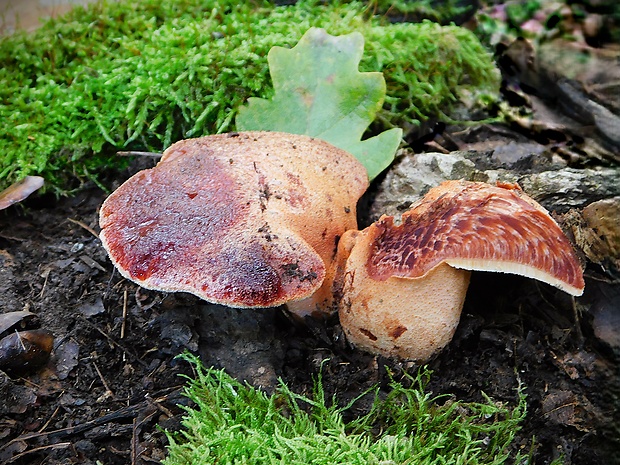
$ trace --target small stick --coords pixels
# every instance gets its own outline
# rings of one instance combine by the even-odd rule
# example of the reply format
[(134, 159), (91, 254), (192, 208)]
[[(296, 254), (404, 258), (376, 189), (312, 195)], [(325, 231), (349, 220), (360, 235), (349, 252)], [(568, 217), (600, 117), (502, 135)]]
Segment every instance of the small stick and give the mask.
[(79, 315), (80, 320), (94, 329), (104, 336), (111, 344), (117, 347), (125, 353), (128, 353), (134, 361), (140, 364), (144, 367), (147, 367), (148, 365), (145, 361), (140, 358), (134, 353), (115, 340), (113, 338), (87, 319)]
[(581, 327), (579, 311), (578, 311), (575, 297), (571, 296), (571, 300), (575, 327), (580, 346), (581, 345), (583, 345), (584, 339), (583, 333)]
[(27, 350), (19, 333), (17, 329), (15, 329), (15, 333), (18, 340), (24, 352), (28, 351)]
[[(139, 416), (141, 411), (149, 406), (151, 400), (145, 400), (133, 405), (129, 405), (112, 412), (83, 423), (47, 432), (25, 433), (0, 446), (0, 452), (4, 452), (13, 444), (17, 442), (38, 438), (47, 438), (48, 441), (62, 440), (90, 430), (96, 427), (108, 424), (122, 419), (133, 418)], [(168, 387), (162, 391), (170, 392), (159, 398), (158, 401), (173, 401), (176, 405), (181, 399), (181, 393), (182, 385)], [(15, 461), (18, 456), (15, 456), (2, 464)], [(35, 449), (23, 452), (20, 456), (30, 453)]]
[(67, 218), (67, 220), (83, 228), (90, 233), (96, 238), (98, 239), (99, 237), (98, 233), (93, 229), (89, 226), (82, 222), (71, 218)]
[(125, 335), (126, 324), (127, 314), (127, 310), (128, 292), (127, 288), (125, 288), (123, 296), (123, 308), (122, 323), (121, 328), (120, 339), (124, 339)]
[(15, 462), (24, 457), (31, 454), (49, 450), (55, 450), (64, 449), (72, 446), (73, 444), (70, 442), (64, 442), (32, 448), (13, 456), (4, 462), (1, 463), (6, 464)]
[(42, 299), (44, 295), (48, 281), (48, 278), (51, 271), (50, 269), (47, 269), (45, 273), (45, 276), (43, 285), (41, 291), (39, 295), (39, 299)]
[(174, 415), (169, 409), (163, 406), (161, 402), (166, 399), (166, 395), (164, 398), (158, 399), (153, 399), (149, 396), (147, 394), (147, 401), (151, 401), (157, 408), (159, 410), (163, 413), (169, 418), (172, 418)]
[(106, 390), (105, 396), (108, 397), (113, 397), (114, 395), (112, 391), (103, 376), (100, 370), (94, 360), (92, 361), (93, 365), (99, 376), (101, 381), (104, 386)]
[(54, 418), (55, 418), (59, 411), (60, 407), (59, 405), (54, 411), (50, 417), (46, 422), (38, 431), (38, 433), (42, 433), (49, 425)]
[(142, 156), (147, 157), (160, 158), (162, 155), (162, 153), (153, 152), (139, 151), (119, 151), (116, 155), (123, 156)]
[(135, 465), (137, 456), (138, 456), (138, 450), (137, 417), (133, 417), (132, 428), (131, 451), (131, 465)]

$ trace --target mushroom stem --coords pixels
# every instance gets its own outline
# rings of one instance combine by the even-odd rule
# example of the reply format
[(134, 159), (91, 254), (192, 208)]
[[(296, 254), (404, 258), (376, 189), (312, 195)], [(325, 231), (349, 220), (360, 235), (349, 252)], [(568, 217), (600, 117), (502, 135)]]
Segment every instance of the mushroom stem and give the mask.
[(371, 225), (357, 240), (362, 246), (353, 248), (348, 260), (344, 275), (339, 314), (341, 324), (349, 342), (361, 349), (388, 357), (410, 360), (427, 360), (440, 351), (450, 342), (458, 325), (470, 277), (470, 271), (457, 269), (445, 264), (439, 265), (422, 278), (412, 279), (393, 276), (383, 281), (376, 281), (369, 277), (366, 265), (371, 250), (363, 245), (369, 235), (377, 233)]
[(321, 286), (314, 294), (307, 298), (301, 300), (288, 302), (287, 307), (288, 311), (296, 317), (302, 318), (308, 316), (319, 318), (331, 317), (338, 312), (338, 307), (343, 296), (344, 278), (346, 264), (358, 236), (362, 232), (355, 229), (348, 229), (339, 240), (337, 246), (337, 250), (331, 259), (326, 265), (325, 277)]

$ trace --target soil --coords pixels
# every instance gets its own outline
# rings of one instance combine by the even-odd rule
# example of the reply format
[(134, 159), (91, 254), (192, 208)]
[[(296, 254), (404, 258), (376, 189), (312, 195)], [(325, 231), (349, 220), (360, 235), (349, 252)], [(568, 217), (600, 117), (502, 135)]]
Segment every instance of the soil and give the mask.
[[(187, 294), (168, 294), (145, 290), (116, 273), (97, 237), (99, 208), (108, 193), (89, 183), (70, 198), (39, 196), (0, 212), (0, 336), (20, 331), (37, 330), (31, 337), (45, 349), (46, 335), (54, 336), (50, 359), (41, 363), (34, 351), (0, 343), (0, 464), (158, 464), (165, 456), (166, 439), (160, 428), (179, 429), (182, 415), (184, 377), (192, 375), (191, 367), (174, 357), (186, 351), (199, 354), (205, 365), (225, 368), (231, 375), (272, 391), (281, 377), (295, 392), (310, 394), (314, 377), (322, 370), (326, 395), (336, 394), (343, 403), (375, 384), (387, 388), (389, 369), (395, 376), (418, 367), (358, 352), (347, 344), (337, 320), (298, 322), (287, 316), (285, 309), (241, 310), (209, 304)], [(484, 401), (483, 392), (497, 402), (516, 406), (519, 386), (525, 386), (528, 412), (512, 446), (540, 465), (561, 457), (564, 464), (620, 464), (620, 353), (618, 311), (620, 307), (619, 282), (589, 263), (586, 272), (586, 294), (575, 301), (566, 294), (525, 278), (474, 272), (460, 325), (451, 344), (427, 365), (433, 372), (428, 388), (434, 395), (448, 394), (465, 401)], [(132, 174), (154, 162), (150, 159), (138, 159), (130, 169), (101, 180), (111, 191)], [(16, 311), (26, 311), (15, 324), (7, 324), (1, 317)]]
[[(52, 356), (44, 367), (27, 372), (21, 363), (0, 378), (0, 463), (30, 464), (91, 463), (153, 463), (165, 457), (165, 436), (158, 427), (178, 429), (182, 413), (178, 405), (184, 403), (181, 374), (191, 375), (190, 366), (174, 358), (185, 350), (200, 354), (207, 366), (224, 367), (233, 375), (271, 391), (281, 376), (295, 391), (309, 393), (313, 378), (323, 364), (325, 388), (345, 402), (376, 382), (387, 386), (387, 367), (397, 374), (416, 367), (367, 355), (348, 346), (336, 321), (301, 324), (288, 318), (283, 309), (241, 310), (212, 305), (186, 294), (165, 294), (142, 289), (116, 273), (97, 237), (98, 209), (107, 194), (95, 186), (88, 186), (71, 198), (38, 197), (0, 214), (0, 307), (3, 313), (25, 310), (35, 314), (19, 322), (17, 329), (42, 328), (54, 336)], [(459, 328), (451, 345), (428, 365), (433, 372), (429, 388), (434, 394), (450, 394), (465, 401), (481, 401), (483, 391), (496, 401), (516, 406), (518, 385), (526, 386), (528, 413), (513, 447), (534, 455), (535, 463), (547, 463), (562, 455), (565, 464), (618, 464), (620, 412), (619, 403), (618, 353), (594, 335), (591, 314), (576, 312), (572, 299), (560, 292), (520, 277), (475, 273)], [(579, 300), (584, 305), (609, 292), (606, 283), (588, 278), (586, 295)], [(112, 188), (142, 166), (135, 166), (109, 183)], [(20, 363), (22, 354), (11, 352), (0, 357), (16, 357)]]

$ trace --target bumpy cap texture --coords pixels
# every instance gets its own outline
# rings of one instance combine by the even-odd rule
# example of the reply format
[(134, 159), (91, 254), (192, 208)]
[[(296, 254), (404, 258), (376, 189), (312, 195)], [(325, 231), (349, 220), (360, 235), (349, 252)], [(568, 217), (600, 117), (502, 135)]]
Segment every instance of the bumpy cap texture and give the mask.
[(400, 225), (395, 225), (393, 217), (384, 217), (375, 225), (381, 230), (373, 244), (371, 256), (368, 263), (369, 275), (378, 280), (386, 279), (391, 276), (415, 278), (423, 276), (443, 261), (456, 268), (471, 270), (505, 272), (531, 277), (555, 286), (572, 295), (581, 295), (584, 288), (582, 269), (570, 243), (560, 228), (547, 212), (519, 189), (512, 186), (493, 186), (483, 183), (460, 181), (447, 181), (429, 191), (423, 199), (404, 214)]
[(325, 276), (326, 264), (335, 254), (338, 239), (345, 230), (356, 227), (355, 209), (357, 201), (368, 186), (366, 170), (353, 156), (322, 141), (304, 136), (281, 133), (246, 132), (210, 136), (177, 142), (167, 149), (156, 167), (137, 173), (106, 199), (100, 211), (101, 240), (111, 259), (122, 275), (149, 289), (190, 292), (208, 301), (236, 307), (269, 307), (308, 297), (319, 288)]

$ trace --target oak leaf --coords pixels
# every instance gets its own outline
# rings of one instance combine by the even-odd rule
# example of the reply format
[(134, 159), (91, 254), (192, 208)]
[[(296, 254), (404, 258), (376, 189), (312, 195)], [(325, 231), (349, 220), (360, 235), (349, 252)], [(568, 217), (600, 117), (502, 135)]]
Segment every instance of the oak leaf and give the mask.
[(358, 32), (340, 36), (331, 36), (321, 28), (310, 28), (292, 49), (273, 47), (268, 54), (268, 62), (275, 93), (273, 99), (249, 98), (247, 106), (240, 109), (236, 119), (237, 129), (243, 131), (257, 130), (286, 132), (306, 135), (322, 139), (354, 155), (366, 167), (370, 181), (392, 163), (402, 136), (402, 130), (396, 127), (366, 140), (360, 140), (382, 106), (386, 91), (385, 80), (381, 72), (360, 72), (358, 68), (363, 53), (364, 37)]

